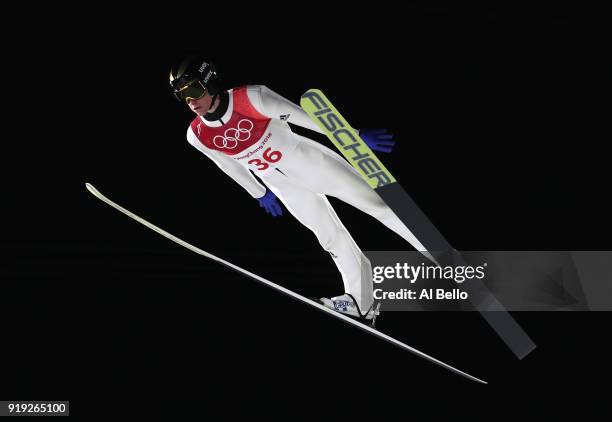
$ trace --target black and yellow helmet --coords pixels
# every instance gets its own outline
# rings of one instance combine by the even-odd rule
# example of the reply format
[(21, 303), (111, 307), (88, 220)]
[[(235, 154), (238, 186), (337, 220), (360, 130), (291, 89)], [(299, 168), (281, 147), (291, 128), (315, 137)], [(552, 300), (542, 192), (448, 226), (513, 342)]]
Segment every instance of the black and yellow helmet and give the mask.
[(169, 78), (173, 93), (177, 99), (182, 102), (186, 102), (190, 99), (198, 99), (204, 96), (207, 92), (214, 98), (221, 92), (217, 76), (214, 65), (200, 56), (193, 55), (187, 57), (177, 65), (171, 68)]

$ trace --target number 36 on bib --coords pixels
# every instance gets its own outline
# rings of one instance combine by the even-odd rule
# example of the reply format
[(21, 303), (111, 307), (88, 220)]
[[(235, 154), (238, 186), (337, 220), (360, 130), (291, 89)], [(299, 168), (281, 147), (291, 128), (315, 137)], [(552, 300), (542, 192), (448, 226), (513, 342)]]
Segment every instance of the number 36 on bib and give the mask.
[(265, 161), (258, 159), (253, 159), (247, 162), (256, 166), (257, 166), (257, 170), (265, 170), (270, 167), (268, 163), (275, 163), (281, 160), (283, 154), (279, 151), (275, 151), (270, 147), (265, 150), (263, 154), (263, 158)]

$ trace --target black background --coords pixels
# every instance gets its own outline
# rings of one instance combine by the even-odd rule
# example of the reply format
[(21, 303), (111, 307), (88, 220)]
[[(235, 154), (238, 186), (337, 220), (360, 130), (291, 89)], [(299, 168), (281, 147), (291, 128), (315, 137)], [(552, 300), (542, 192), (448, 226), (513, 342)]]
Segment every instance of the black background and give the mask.
[[(323, 419), (358, 418), (364, 413), (404, 415), (449, 413), (496, 417), (514, 411), (527, 417), (532, 411), (588, 413), (601, 405), (610, 371), (609, 315), (604, 313), (514, 313), (540, 348), (519, 362), (477, 313), (387, 313), (377, 328), (489, 382), (488, 387), (472, 383), (291, 300), (165, 240), (93, 198), (83, 186), (88, 181), (117, 202), (186, 241), (305, 295), (335, 295), (342, 291), (341, 280), (330, 257), (320, 248), (314, 236), (289, 214), (273, 219), (244, 191), (184, 140), (191, 114), (169, 94), (166, 77), (171, 63), (187, 53), (202, 51), (215, 61), (226, 87), (262, 83), (295, 102), (309, 88), (321, 88), (356, 128), (386, 127), (397, 136), (395, 152), (378, 156), (457, 250), (610, 250), (608, 132), (604, 124), (604, 63), (596, 19), (598, 12), (548, 5), (524, 7), (497, 5), (466, 7), (410, 5), (407, 9), (358, 9), (344, 16), (327, 8), (288, 3), (264, 10), (214, 9), (200, 5), (166, 5), (160, 17), (151, 10), (70, 10), (77, 18), (59, 20), (42, 18), (34, 50), (15, 49), (15, 67), (24, 55), (43, 95), (26, 95), (17, 81), (6, 89), (25, 101), (13, 108), (5, 183), (2, 314), (5, 331), (0, 398), (71, 400), (72, 413), (208, 414), (219, 409), (229, 418), (239, 412), (290, 419), (310, 415)], [(331, 202), (362, 250), (404, 249), (404, 242), (372, 218), (332, 198)]]

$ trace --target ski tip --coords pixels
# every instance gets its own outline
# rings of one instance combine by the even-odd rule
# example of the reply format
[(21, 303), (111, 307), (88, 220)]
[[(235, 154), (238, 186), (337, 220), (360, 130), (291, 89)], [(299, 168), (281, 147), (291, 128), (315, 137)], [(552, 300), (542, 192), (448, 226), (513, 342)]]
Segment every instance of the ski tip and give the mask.
[(306, 90), (302, 96), (303, 97), (310, 93), (320, 93), (322, 92), (318, 89), (314, 88), (309, 88), (311, 89)]
[(449, 366), (445, 366), (445, 367), (453, 372), (466, 378), (470, 380), (481, 384), (488, 385), (488, 382), (478, 378), (465, 372), (458, 370), (455, 368)]
[(86, 182), (85, 185), (88, 190), (93, 194), (97, 196), (99, 195), (99, 193), (95, 187), (91, 184)]

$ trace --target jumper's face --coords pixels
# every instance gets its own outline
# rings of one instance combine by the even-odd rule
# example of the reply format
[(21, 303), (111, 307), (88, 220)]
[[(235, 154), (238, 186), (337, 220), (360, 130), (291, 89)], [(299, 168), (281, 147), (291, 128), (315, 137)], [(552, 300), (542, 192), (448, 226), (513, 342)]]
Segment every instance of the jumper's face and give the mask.
[(200, 116), (205, 115), (212, 106), (212, 98), (207, 91), (201, 98), (195, 99), (191, 98), (187, 99), (187, 104), (191, 110), (195, 113)]

